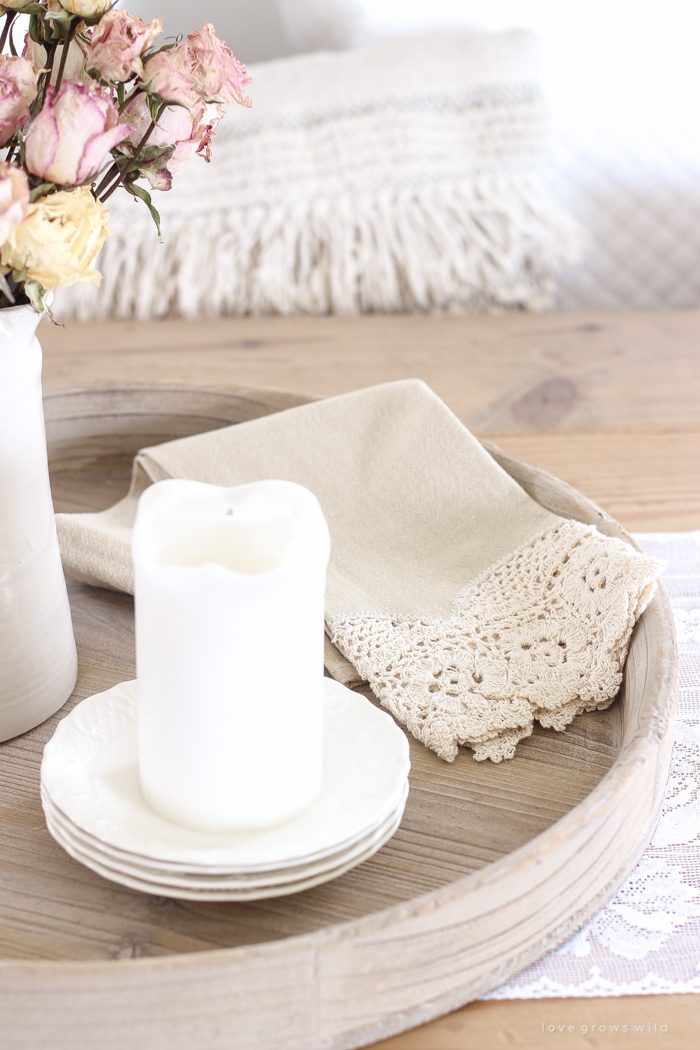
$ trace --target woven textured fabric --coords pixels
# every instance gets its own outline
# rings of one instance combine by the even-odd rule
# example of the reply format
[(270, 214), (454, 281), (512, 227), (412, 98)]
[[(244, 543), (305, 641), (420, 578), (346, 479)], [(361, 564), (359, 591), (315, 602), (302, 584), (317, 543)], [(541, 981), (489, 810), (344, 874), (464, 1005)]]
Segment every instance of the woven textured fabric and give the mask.
[(574, 937), (486, 997), (503, 999), (520, 998), (587, 997), (700, 992), (700, 703), (700, 532), (636, 535), (646, 554), (667, 561), (662, 580), (671, 598), (680, 652), (680, 685), (671, 770), (664, 805), (655, 835), (635, 870), (610, 902)]
[(364, 312), (543, 308), (551, 303), (559, 272), (577, 254), (578, 236), (572, 223), (545, 190), (537, 175), (546, 136), (545, 112), (537, 81), (537, 44), (529, 33), (485, 34), (458, 32), (389, 42), (356, 51), (298, 56), (253, 67), (252, 110), (232, 106), (217, 131), (210, 166), (195, 157), (175, 178), (173, 190), (153, 195), (163, 219), (164, 245), (159, 245), (147, 210), (124, 195), (110, 198), (112, 234), (98, 261), (104, 278), (99, 291), (82, 284), (61, 291), (56, 308), (61, 318), (156, 317), (175, 312), (190, 318), (223, 314), (360, 313)]

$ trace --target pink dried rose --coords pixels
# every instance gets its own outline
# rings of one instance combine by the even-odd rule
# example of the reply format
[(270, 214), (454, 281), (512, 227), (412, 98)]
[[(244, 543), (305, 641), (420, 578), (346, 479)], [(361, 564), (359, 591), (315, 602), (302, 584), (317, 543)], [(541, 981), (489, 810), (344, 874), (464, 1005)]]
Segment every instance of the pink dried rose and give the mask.
[(212, 24), (205, 24), (201, 31), (190, 32), (186, 40), (171, 50), (158, 52), (145, 63), (143, 80), (150, 85), (151, 90), (164, 99), (187, 106), (195, 105), (200, 100), (215, 103), (237, 103), (247, 107), (251, 105), (251, 100), (244, 92), (244, 86), (251, 82), (251, 77), (225, 44), (216, 37)]
[(87, 181), (99, 171), (113, 148), (127, 138), (133, 132), (129, 124), (119, 123), (119, 115), (110, 95), (96, 84), (88, 86), (64, 82), (58, 93), (52, 86), (47, 89), (44, 105), (30, 127), (25, 140), (25, 163), (30, 172), (48, 181), (63, 185), (77, 185)]
[(17, 228), (24, 220), (28, 212), (30, 193), (30, 187), (25, 173), (19, 167), (0, 161), (0, 246), (4, 245)]
[(244, 67), (234, 56), (225, 43), (217, 38), (212, 24), (205, 24), (201, 31), (190, 32), (185, 43), (191, 57), (193, 75), (196, 89), (207, 102), (236, 103), (248, 107), (252, 104), (251, 100), (245, 93), (243, 89), (252, 79)]
[(111, 83), (125, 82), (133, 75), (143, 77), (143, 67), (141, 56), (145, 50), (151, 46), (162, 30), (162, 19), (157, 19), (145, 24), (139, 16), (133, 16), (122, 10), (110, 10), (95, 27), (92, 33), (90, 52), (88, 62), (89, 68), (96, 70), (100, 78)]
[[(196, 153), (209, 163), (211, 152), (210, 147), (216, 127), (223, 116), (223, 107), (218, 104), (209, 104), (200, 100), (190, 110), (178, 105), (166, 109), (148, 140), (148, 147), (165, 148), (175, 146), (172, 155), (139, 167), (154, 189), (166, 191), (172, 188), (172, 176)], [(145, 97), (141, 94), (125, 110), (124, 117), (134, 128), (127, 142), (134, 150), (150, 126), (151, 116)]]
[(148, 86), (150, 91), (155, 93), (167, 101), (187, 107), (196, 105), (201, 99), (194, 86), (194, 78), (189, 68), (190, 62), (186, 50), (180, 45), (168, 51), (159, 51), (144, 63), (143, 81)]
[(38, 75), (30, 61), (23, 57), (2, 54), (0, 58), (0, 146), (5, 145), (18, 129), (25, 124), (29, 117), (30, 106), (36, 97), (38, 89), (37, 85)]

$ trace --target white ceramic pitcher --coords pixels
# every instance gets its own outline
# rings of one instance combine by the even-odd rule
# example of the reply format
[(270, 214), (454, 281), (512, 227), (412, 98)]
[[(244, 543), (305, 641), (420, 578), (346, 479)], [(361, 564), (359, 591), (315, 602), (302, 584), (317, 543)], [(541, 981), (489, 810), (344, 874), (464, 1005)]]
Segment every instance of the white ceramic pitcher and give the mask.
[(49, 483), (41, 384), (42, 353), (35, 333), (40, 317), (29, 305), (0, 310), (0, 741), (19, 735), (47, 719), (65, 703), (74, 688), (77, 676), (77, 656), (64, 575), (62, 570)]

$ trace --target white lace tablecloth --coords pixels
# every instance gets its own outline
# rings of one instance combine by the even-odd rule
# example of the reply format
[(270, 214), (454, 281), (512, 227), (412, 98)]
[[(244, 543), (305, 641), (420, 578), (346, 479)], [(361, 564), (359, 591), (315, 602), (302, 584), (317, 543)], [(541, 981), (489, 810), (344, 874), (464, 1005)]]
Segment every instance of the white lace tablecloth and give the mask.
[(564, 997), (583, 997), (700, 992), (700, 531), (681, 533), (640, 534), (635, 537), (646, 553), (667, 562), (663, 580), (672, 602), (680, 652), (680, 688), (671, 771), (660, 821), (651, 843), (634, 871), (610, 902), (579, 933), (486, 997), (490, 999), (518, 999)]

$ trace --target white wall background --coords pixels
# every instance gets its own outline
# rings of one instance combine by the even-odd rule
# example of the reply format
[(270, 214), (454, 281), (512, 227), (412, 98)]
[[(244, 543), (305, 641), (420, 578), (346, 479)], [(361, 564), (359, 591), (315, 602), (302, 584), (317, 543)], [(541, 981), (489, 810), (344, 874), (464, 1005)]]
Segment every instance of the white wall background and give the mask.
[(534, 29), (541, 36), (543, 51), (543, 82), (552, 110), (553, 134), (549, 177), (554, 190), (589, 233), (584, 261), (565, 276), (561, 294), (562, 309), (700, 307), (700, 0), (433, 0), (427, 5), (424, 0), (203, 0), (195, 6), (182, 0), (124, 0), (130, 10), (152, 18), (166, 10), (166, 31), (184, 31), (205, 20), (212, 21), (240, 59), (250, 62), (314, 48), (353, 46), (387, 34), (417, 33), (445, 26), (469, 26), (497, 30), (516, 26)]
[(203, 22), (213, 22), (218, 35), (226, 41), (237, 56), (247, 64), (310, 50), (350, 46), (360, 40), (365, 10), (357, 0), (201, 0), (196, 5), (189, 0), (121, 0), (119, 5), (147, 20), (162, 16), (166, 33), (176, 35), (201, 26)]

